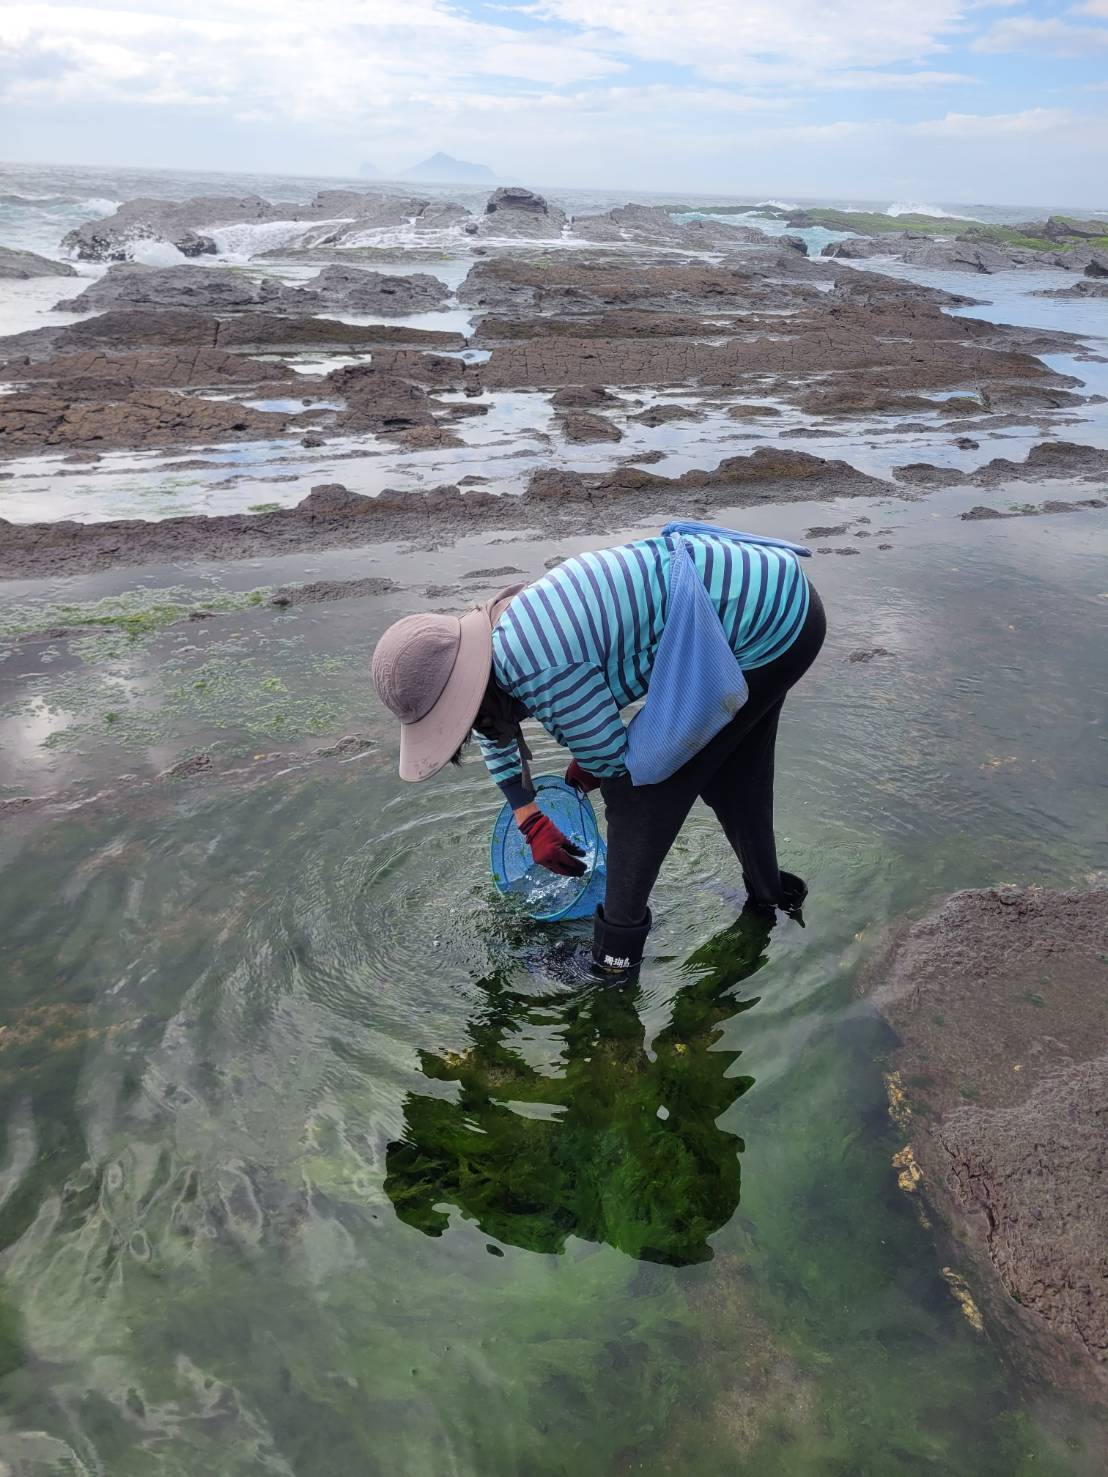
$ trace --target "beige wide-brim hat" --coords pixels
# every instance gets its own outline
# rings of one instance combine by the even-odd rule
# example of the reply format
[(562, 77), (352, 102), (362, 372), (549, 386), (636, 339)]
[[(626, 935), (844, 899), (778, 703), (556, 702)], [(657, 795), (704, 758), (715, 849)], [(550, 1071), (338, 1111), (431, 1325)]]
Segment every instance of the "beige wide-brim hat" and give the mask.
[(373, 680), (380, 698), (401, 722), (399, 773), (402, 780), (417, 782), (430, 778), (448, 763), (472, 729), (488, 684), (492, 665), (492, 601), (459, 617), (428, 613), (405, 617), (387, 629), (376, 646), (373, 661)]

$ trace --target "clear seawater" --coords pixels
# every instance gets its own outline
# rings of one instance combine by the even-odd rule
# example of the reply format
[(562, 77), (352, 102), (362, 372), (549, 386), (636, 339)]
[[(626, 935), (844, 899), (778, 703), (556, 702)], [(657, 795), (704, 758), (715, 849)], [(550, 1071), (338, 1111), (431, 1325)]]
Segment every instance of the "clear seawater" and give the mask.
[[(476, 761), (418, 788), (397, 781), (392, 729), (366, 711), (367, 654), (384, 624), (422, 603), (421, 583), (489, 564), (489, 535), (437, 553), (345, 550), (285, 560), (8, 583), (4, 609), (51, 626), (56, 605), (185, 583), (200, 594), (388, 570), (395, 594), (277, 612), (264, 606), (150, 633), (7, 640), (0, 663), (0, 744), (7, 795), (59, 792), (65, 803), (0, 826), (0, 1112), (5, 1130), (0, 1227), (0, 1462), (35, 1477), (65, 1473), (573, 1477), (696, 1472), (721, 1477), (1093, 1476), (1104, 1471), (1105, 1433), (1084, 1410), (1019, 1383), (993, 1342), (971, 1327), (942, 1272), (950, 1261), (890, 1162), (904, 1142), (885, 1105), (889, 1036), (857, 989), (859, 972), (887, 925), (955, 888), (1013, 881), (1079, 886), (1103, 868), (1104, 561), (1102, 513), (963, 523), (958, 516), (979, 494), (945, 493), (921, 502), (871, 501), (734, 511), (720, 519), (800, 539), (812, 523), (845, 523), (894, 547), (812, 561), (831, 624), (824, 655), (785, 705), (777, 771), (781, 859), (811, 884), (803, 925), (743, 921), (740, 870), (710, 815), (697, 807), (660, 876), (646, 964), (637, 985), (600, 989), (568, 967), (589, 926), (536, 927), (502, 902), (488, 878), (486, 839), (500, 800)], [(527, 572), (590, 541), (521, 539), (495, 553)], [(208, 778), (152, 781), (159, 769), (204, 749), (217, 761)], [(365, 734), (369, 748), (354, 758), (298, 759), (345, 731)], [(555, 770), (558, 751), (538, 742), (535, 763)], [(877, 645), (888, 655), (852, 664), (850, 653)]]

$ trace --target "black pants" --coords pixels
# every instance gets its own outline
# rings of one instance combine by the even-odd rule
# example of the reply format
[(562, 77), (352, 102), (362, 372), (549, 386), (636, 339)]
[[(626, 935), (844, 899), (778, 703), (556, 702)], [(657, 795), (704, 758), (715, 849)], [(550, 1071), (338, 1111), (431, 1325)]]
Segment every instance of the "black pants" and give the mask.
[(774, 758), (778, 722), (785, 695), (815, 660), (823, 643), (826, 627), (823, 605), (813, 588), (806, 621), (793, 645), (775, 661), (746, 673), (749, 697), (741, 711), (701, 752), (662, 783), (635, 787), (627, 775), (604, 781), (602, 789), (608, 826), (604, 919), (613, 925), (636, 926), (645, 919), (649, 897), (662, 864), (698, 796), (714, 811), (740, 862), (749, 894), (755, 902), (775, 905), (782, 899), (773, 823)]

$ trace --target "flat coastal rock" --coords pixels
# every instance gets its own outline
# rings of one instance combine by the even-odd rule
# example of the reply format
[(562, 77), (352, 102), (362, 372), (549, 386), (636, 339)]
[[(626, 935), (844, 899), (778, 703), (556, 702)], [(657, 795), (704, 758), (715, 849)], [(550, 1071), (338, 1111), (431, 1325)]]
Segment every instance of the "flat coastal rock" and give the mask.
[(157, 268), (132, 262), (114, 265), (75, 298), (58, 302), (56, 310), (81, 312), (105, 309), (191, 309), (210, 312), (258, 312), (310, 314), (326, 308), (397, 315), (440, 308), (449, 295), (442, 281), (428, 274), (394, 275), (342, 265), (328, 266), (302, 287), (292, 287), (272, 277), (255, 278), (241, 273), (188, 264)]
[(956, 893), (928, 917), (904, 930), (869, 976), (873, 1000), (898, 1037), (891, 1100), (911, 1142), (896, 1161), (918, 1167), (923, 1194), (958, 1236), (975, 1266), (971, 1283), (1019, 1366), (1042, 1381), (1108, 1402), (1108, 1018), (1108, 888), (1066, 893), (1035, 888), (1003, 888)]
[(33, 252), (0, 246), (0, 280), (24, 280), (43, 277), (74, 277), (78, 275), (74, 267), (67, 262), (57, 261), (44, 257)]

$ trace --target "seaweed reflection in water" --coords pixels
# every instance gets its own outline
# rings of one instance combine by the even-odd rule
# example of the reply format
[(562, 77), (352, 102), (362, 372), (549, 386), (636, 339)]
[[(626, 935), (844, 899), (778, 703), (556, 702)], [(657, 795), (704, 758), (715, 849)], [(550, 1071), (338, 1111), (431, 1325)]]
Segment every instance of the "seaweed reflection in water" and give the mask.
[[(411, 1092), (404, 1105), (405, 1137), (388, 1145), (386, 1190), (401, 1220), (432, 1237), (448, 1229), (447, 1202), (499, 1241), (540, 1253), (560, 1253), (570, 1237), (608, 1244), (637, 1259), (680, 1266), (712, 1259), (708, 1238), (728, 1221), (739, 1203), (741, 1138), (719, 1127), (719, 1119), (753, 1084), (753, 1077), (728, 1074), (741, 1052), (717, 1048), (725, 1022), (758, 1003), (729, 993), (764, 965), (772, 922), (748, 910), (690, 957), (683, 969), (694, 977), (674, 994), (669, 1023), (647, 1048), (637, 982), (605, 987), (594, 981), (539, 995), (514, 990), (505, 971), (478, 981), (485, 1003), (467, 1027), (471, 1045), (461, 1053), (421, 1052), (421, 1067), (428, 1079), (459, 1084), (456, 1100)], [(532, 1025), (554, 1026), (563, 1038), (557, 1072), (547, 1074), (529, 1065), (511, 1039)]]

